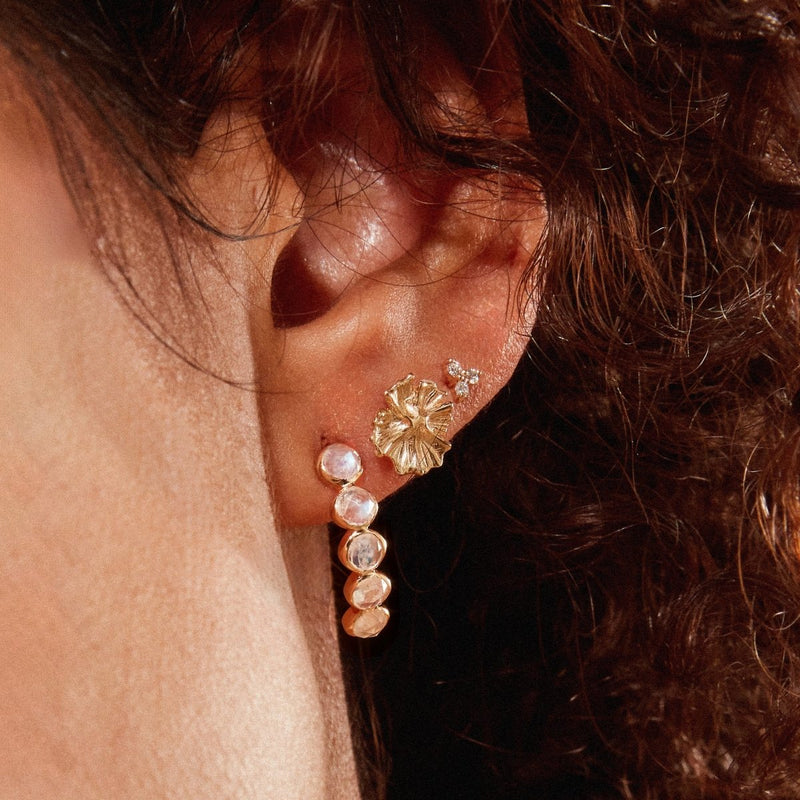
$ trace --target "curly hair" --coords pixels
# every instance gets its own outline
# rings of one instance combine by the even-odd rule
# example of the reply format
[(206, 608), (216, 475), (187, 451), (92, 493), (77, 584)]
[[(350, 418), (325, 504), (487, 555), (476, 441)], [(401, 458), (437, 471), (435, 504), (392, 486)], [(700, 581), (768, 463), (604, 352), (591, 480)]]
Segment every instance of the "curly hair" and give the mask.
[[(87, 204), (86, 173), (62, 123), (76, 97), (94, 113), (94, 128), (130, 170), (160, 190), (180, 216), (207, 225), (180, 184), (180, 158), (193, 151), (208, 114), (229, 96), (248, 47), (268, 43), (289, 16), (301, 19), (292, 57), (265, 72), (257, 101), (267, 134), (277, 145), (302, 132), (328, 91), (321, 54), (345, 28), (364, 51), (374, 85), (416, 156), (444, 169), (497, 172), (535, 182), (547, 206), (548, 223), (525, 289), (541, 302), (530, 348), (510, 386), (460, 438), (448, 466), (397, 495), (385, 512), (398, 551), (396, 567), (408, 584), (394, 637), (367, 656), (372, 698), (392, 765), (385, 790), (390, 798), (800, 798), (800, 484), (800, 323), (798, 312), (800, 209), (800, 6), (789, 0), (487, 0), (483, 2), (217, 3), (111, 4), (9, 3), (0, 36), (25, 67), (51, 122), (77, 202)], [(513, 132), (444, 114), (422, 68), (427, 50), (444, 42), (459, 58), (490, 112), (516, 100), (524, 103), (528, 130)], [(67, 77), (73, 94), (53, 96), (53, 64)]]
[[(432, 493), (420, 526), (449, 486), (457, 516), (438, 572), (411, 566), (431, 556), (431, 530), (403, 555), (419, 589), (414, 631), (414, 670), (427, 669), (427, 681), (413, 681), (426, 709), (442, 708), (436, 722), (407, 719), (398, 740), (425, 729), (455, 767), (451, 776), (433, 778), (408, 767), (397, 795), (474, 797), (627, 798), (800, 797), (799, 631), (800, 448), (798, 331), (798, 143), (800, 139), (800, 7), (791, 2), (569, 2), (509, 3), (532, 138), (526, 145), (547, 202), (549, 225), (540, 251), (542, 303), (528, 356), (507, 392), (455, 448), (457, 463)], [(407, 518), (415, 497), (400, 498), (397, 519)]]

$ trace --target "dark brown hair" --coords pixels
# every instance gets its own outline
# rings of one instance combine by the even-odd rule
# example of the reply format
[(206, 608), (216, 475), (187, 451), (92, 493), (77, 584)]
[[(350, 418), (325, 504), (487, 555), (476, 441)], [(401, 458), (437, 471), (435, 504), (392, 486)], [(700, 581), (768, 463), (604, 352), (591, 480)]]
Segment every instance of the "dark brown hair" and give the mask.
[[(409, 633), (416, 659), (408, 679), (427, 709), (442, 708), (435, 721), (404, 718), (400, 743), (421, 729), (454, 766), (440, 789), (435, 770), (402, 772), (414, 796), (590, 798), (784, 798), (800, 796), (798, 677), (798, 445), (798, 274), (799, 10), (795, 2), (512, 3), (531, 134), (529, 148), (548, 203), (549, 223), (541, 253), (543, 301), (528, 358), (506, 393), (455, 449), (452, 488), (456, 533), (437, 539), (428, 527), (403, 562), (417, 588), (415, 627)], [(437, 546), (451, 559), (431, 570), (431, 550)], [(428, 514), (442, 498), (442, 485), (433, 490)], [(396, 517), (409, 514), (410, 496)]]
[[(415, 156), (448, 169), (504, 171), (536, 180), (546, 200), (549, 224), (532, 269), (542, 301), (529, 352), (509, 387), (457, 443), (448, 466), (399, 495), (386, 512), (402, 578), (395, 631), (372, 655), (376, 704), (393, 764), (387, 794), (400, 798), (800, 798), (800, 709), (799, 705), (800, 359), (798, 244), (800, 233), (800, 7), (790, 0), (578, 0), (404, 3), (355, 0), (344, 4), (213, 3), (115, 4), (7, 3), (0, 32), (30, 77), (60, 143), (67, 174), (80, 203), (82, 169), (59, 120), (75, 101), (95, 110), (94, 127), (125, 164), (166, 196), (177, 213), (203, 224), (180, 185), (180, 158), (192, 151), (210, 110), (229, 98), (248, 46), (265, 47), (287, 17), (298, 15), (293, 55), (281, 69), (264, 75), (260, 100), (265, 132), (278, 144), (304, 127), (325, 97), (325, 74), (310, 54), (346, 30), (362, 47), (373, 82)], [(520, 93), (530, 132), (516, 138), (452, 124), (444, 131), (422, 68), (431, 31), (458, 56), (480, 92)], [(75, 93), (63, 104), (42, 89), (65, 80)]]

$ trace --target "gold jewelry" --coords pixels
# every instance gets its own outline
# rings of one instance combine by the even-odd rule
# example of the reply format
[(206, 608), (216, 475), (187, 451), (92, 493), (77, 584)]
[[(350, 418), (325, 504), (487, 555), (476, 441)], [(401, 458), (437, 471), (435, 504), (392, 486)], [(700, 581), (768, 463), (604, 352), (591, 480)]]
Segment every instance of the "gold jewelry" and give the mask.
[[(388, 623), (389, 612), (383, 605), (391, 591), (391, 580), (378, 570), (387, 550), (387, 543), (383, 536), (369, 528), (378, 512), (378, 502), (370, 492), (355, 484), (364, 470), (357, 450), (343, 443), (332, 443), (323, 448), (318, 459), (318, 472), (325, 481), (340, 488), (332, 507), (332, 520), (345, 530), (337, 551), (340, 561), (351, 573), (344, 586), (344, 595), (350, 607), (343, 616), (342, 623), (347, 634), (360, 638), (370, 638), (378, 635)], [(445, 436), (452, 419), (453, 404), (432, 380), (422, 380), (416, 383), (412, 374), (393, 385), (385, 394), (387, 407), (378, 412), (373, 425), (372, 440), (379, 454), (391, 458), (398, 474), (414, 473), (421, 475), (442, 464), (443, 456), (452, 446)], [(444, 368), (456, 402), (465, 399), (480, 377), (478, 369), (464, 369), (456, 359), (449, 359)]]
[(393, 385), (384, 395), (388, 407), (378, 412), (375, 418), (371, 440), (375, 444), (378, 454), (391, 458), (398, 474), (414, 473), (421, 475), (442, 464), (444, 454), (452, 447), (445, 435), (452, 418), (452, 404), (433, 381), (423, 380), (416, 384), (412, 374)]
[[(414, 473), (418, 475), (424, 475), (433, 468), (441, 466), (444, 455), (452, 446), (445, 436), (452, 420), (453, 404), (432, 380), (422, 380), (415, 384), (415, 376), (410, 374), (395, 384), (384, 394), (387, 407), (379, 411), (374, 420), (371, 441), (376, 445), (377, 454), (391, 458), (398, 474)], [(476, 385), (481, 377), (478, 369), (463, 369), (458, 361), (449, 359), (445, 368), (456, 401), (461, 401), (469, 395), (470, 387)]]
[(363, 472), (360, 455), (353, 448), (341, 443), (333, 443), (323, 449), (318, 460), (318, 470), (321, 477), (329, 483), (341, 487), (334, 501), (332, 512), (333, 521), (346, 530), (338, 549), (339, 560), (351, 573), (344, 587), (344, 593), (350, 607), (342, 617), (343, 627), (349, 635), (360, 638), (370, 638), (379, 634), (388, 622), (390, 612), (382, 605), (391, 591), (391, 580), (377, 569), (386, 554), (387, 542), (381, 535), (369, 528), (378, 511), (378, 504), (371, 492), (354, 485)]

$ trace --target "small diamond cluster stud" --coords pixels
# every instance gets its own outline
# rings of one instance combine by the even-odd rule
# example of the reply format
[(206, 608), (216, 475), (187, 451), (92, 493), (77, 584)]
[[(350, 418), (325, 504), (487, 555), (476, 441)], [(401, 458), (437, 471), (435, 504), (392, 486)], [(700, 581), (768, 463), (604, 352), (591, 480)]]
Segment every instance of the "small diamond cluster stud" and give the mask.
[(456, 359), (449, 359), (446, 365), (446, 370), (448, 377), (448, 382), (452, 387), (454, 396), (457, 402), (466, 399), (469, 395), (471, 387), (477, 385), (480, 379), (481, 374), (479, 370), (474, 368), (464, 369)]

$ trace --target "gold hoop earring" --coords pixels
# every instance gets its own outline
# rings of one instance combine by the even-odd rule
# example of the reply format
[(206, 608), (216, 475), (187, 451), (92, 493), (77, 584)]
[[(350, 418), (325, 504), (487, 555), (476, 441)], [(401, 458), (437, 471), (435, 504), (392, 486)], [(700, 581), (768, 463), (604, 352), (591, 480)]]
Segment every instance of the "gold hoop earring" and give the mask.
[[(349, 606), (342, 619), (343, 628), (349, 635), (359, 638), (373, 638), (385, 628), (390, 615), (384, 604), (391, 591), (391, 580), (378, 569), (386, 554), (388, 545), (384, 537), (369, 527), (378, 513), (378, 502), (370, 492), (356, 484), (363, 472), (361, 457), (355, 449), (344, 443), (332, 443), (325, 447), (318, 458), (317, 469), (322, 479), (339, 488), (331, 512), (333, 522), (345, 530), (338, 547), (339, 560), (351, 573), (344, 586), (344, 593)], [(372, 440), (379, 454), (391, 458), (398, 473), (421, 475), (442, 464), (443, 456), (452, 447), (445, 436), (452, 419), (453, 404), (432, 380), (417, 381), (412, 374), (393, 385), (385, 394), (387, 407), (378, 412), (373, 424)], [(444, 366), (456, 402), (464, 400), (481, 376), (477, 369), (465, 369), (453, 358)]]
[(338, 550), (339, 559), (351, 573), (344, 587), (344, 594), (350, 607), (342, 617), (343, 629), (351, 636), (359, 638), (371, 638), (378, 635), (385, 627), (389, 619), (389, 611), (383, 605), (391, 590), (391, 580), (378, 570), (387, 550), (387, 542), (380, 534), (369, 528), (378, 511), (378, 502), (371, 493), (355, 484), (363, 472), (360, 454), (347, 444), (333, 443), (323, 449), (318, 459), (318, 472), (323, 479), (340, 488), (333, 504), (332, 518), (336, 525), (345, 529)]

